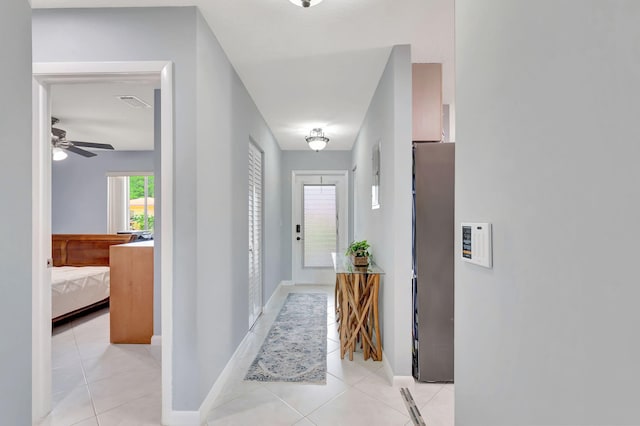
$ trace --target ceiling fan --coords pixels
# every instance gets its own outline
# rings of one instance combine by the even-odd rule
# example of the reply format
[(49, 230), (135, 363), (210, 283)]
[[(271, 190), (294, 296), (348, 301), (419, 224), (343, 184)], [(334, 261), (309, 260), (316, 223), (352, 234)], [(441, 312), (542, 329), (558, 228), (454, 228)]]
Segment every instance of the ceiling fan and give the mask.
[[(60, 120), (53, 116), (51, 119), (52, 126), (51, 131), (51, 139), (54, 150), (57, 148), (57, 151), (62, 150), (66, 150), (85, 157), (93, 157), (97, 155), (96, 153), (80, 148), (79, 147), (113, 150), (115, 149), (111, 144), (95, 143), (91, 142), (71, 141), (66, 138), (66, 131), (59, 128), (53, 127)], [(64, 155), (61, 159), (66, 158), (66, 155)], [(55, 155), (54, 151), (54, 159), (56, 159)]]

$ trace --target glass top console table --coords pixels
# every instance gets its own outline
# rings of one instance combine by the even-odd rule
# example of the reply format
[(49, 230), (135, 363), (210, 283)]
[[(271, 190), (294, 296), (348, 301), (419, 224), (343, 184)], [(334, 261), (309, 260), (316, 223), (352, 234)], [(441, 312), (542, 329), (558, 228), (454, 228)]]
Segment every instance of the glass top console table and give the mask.
[(332, 253), (333, 264), (336, 275), (335, 300), (335, 308), (339, 326), (341, 358), (348, 352), (350, 360), (353, 360), (353, 353), (356, 348), (356, 344), (360, 342), (365, 360), (371, 358), (375, 361), (382, 361), (382, 348), (379, 324), (378, 301), (380, 277), (385, 272), (371, 261), (367, 267), (358, 267), (353, 265), (350, 258), (336, 253)]

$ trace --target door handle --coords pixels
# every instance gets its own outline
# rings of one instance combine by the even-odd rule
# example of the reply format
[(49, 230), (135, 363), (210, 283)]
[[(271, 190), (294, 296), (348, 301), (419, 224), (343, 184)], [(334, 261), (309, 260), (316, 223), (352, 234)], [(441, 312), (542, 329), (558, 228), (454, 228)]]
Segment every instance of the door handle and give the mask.
[(300, 241), (301, 239), (302, 238), (298, 236), (297, 238), (296, 236), (296, 240)]

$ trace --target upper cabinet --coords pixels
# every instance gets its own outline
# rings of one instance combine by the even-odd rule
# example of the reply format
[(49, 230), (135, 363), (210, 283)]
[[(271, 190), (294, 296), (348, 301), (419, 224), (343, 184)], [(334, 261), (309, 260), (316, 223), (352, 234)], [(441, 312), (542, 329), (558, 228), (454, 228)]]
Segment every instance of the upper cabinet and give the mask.
[(420, 63), (418, 64), (412, 64), (412, 87), (413, 129), (413, 141), (441, 141), (442, 137), (442, 64), (436, 63)]

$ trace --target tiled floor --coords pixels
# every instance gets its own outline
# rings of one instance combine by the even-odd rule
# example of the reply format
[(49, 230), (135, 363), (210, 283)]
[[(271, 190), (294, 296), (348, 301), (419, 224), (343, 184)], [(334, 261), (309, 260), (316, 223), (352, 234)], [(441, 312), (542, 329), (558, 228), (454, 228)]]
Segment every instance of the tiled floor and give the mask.
[[(387, 380), (380, 362), (364, 361), (360, 353), (356, 353), (353, 361), (341, 360), (333, 308), (333, 286), (293, 286), (283, 288), (274, 296), (269, 309), (265, 312), (247, 338), (248, 344), (243, 347), (231, 375), (213, 409), (207, 416), (207, 425), (405, 425), (412, 425), (399, 391), (400, 386), (391, 386)], [(87, 426), (126, 425), (159, 425), (161, 408), (160, 397), (160, 348), (143, 345), (110, 345), (108, 341), (109, 312), (104, 310), (53, 331), (53, 412), (41, 425)], [(328, 298), (327, 384), (322, 386), (290, 383), (265, 383), (243, 381), (244, 375), (259, 349), (288, 292), (313, 292), (327, 292)], [(410, 381), (402, 385), (409, 388), (427, 426), (453, 426), (454, 385), (422, 384)]]
[(62, 326), (54, 328), (52, 340), (52, 388), (53, 411), (40, 425), (88, 426), (133, 425), (159, 425), (161, 412), (161, 391), (160, 347), (145, 345), (110, 345), (109, 340), (109, 309), (104, 309)]
[[(400, 392), (400, 386), (390, 386), (380, 362), (364, 361), (361, 353), (355, 354), (353, 361), (339, 359), (339, 338), (337, 333), (333, 305), (333, 286), (294, 286), (282, 288), (275, 296), (270, 308), (263, 315), (250, 334), (248, 347), (241, 353), (230, 379), (212, 411), (207, 415), (207, 425), (347, 425), (351, 426), (366, 425), (412, 425)], [(288, 292), (326, 292), (328, 296), (327, 386), (289, 383), (244, 382), (243, 377), (258, 351)], [(450, 384), (422, 384), (410, 380), (402, 386), (408, 387), (425, 421), (428, 426), (454, 426), (454, 386)]]

